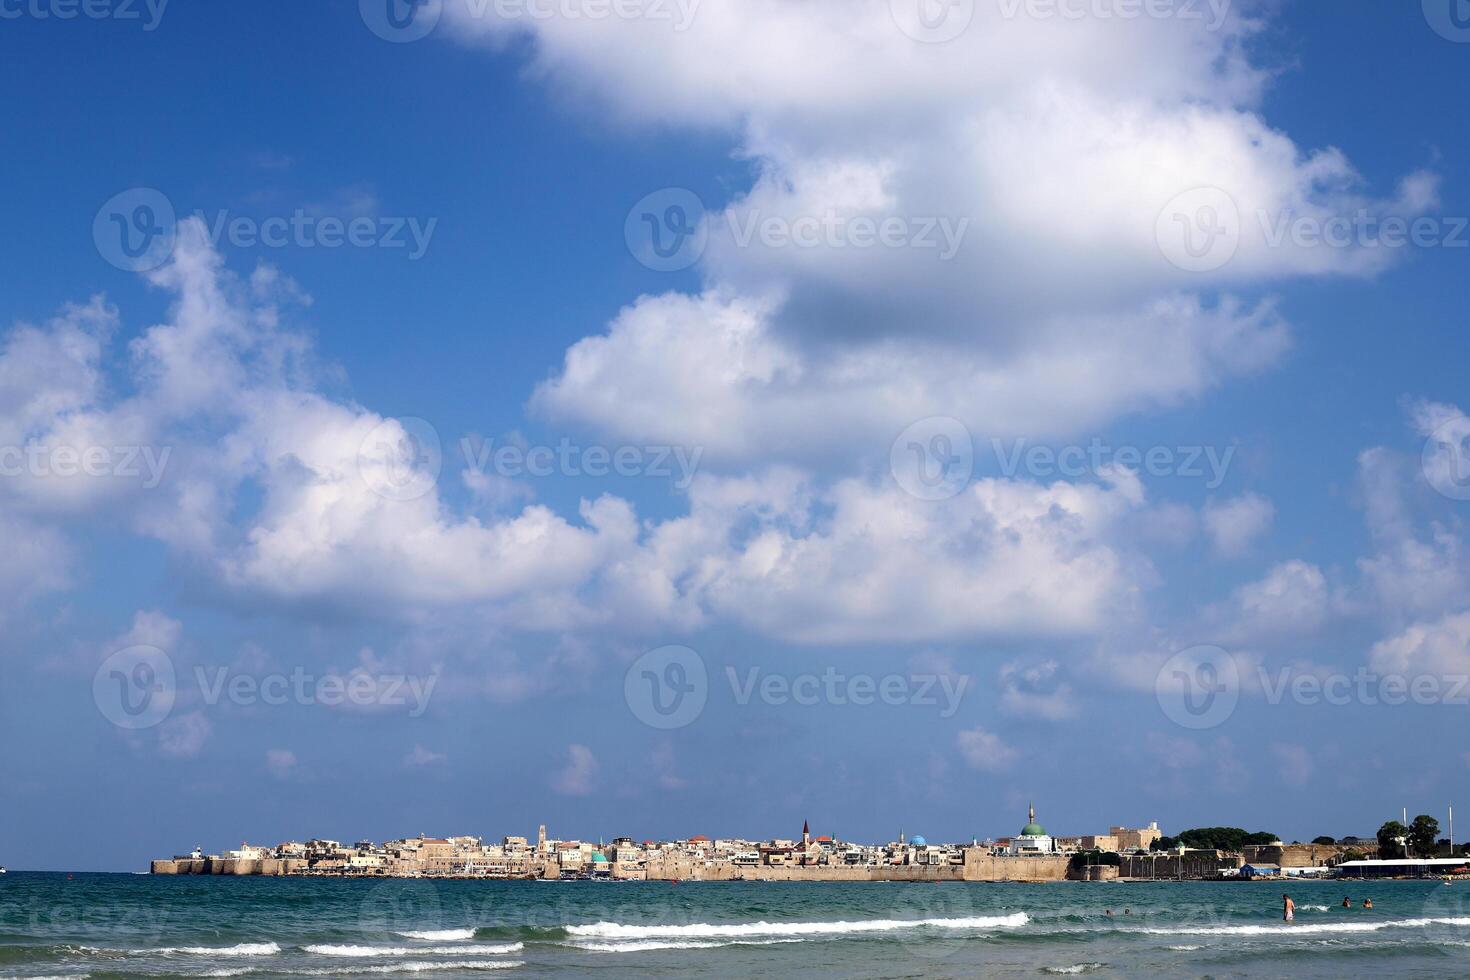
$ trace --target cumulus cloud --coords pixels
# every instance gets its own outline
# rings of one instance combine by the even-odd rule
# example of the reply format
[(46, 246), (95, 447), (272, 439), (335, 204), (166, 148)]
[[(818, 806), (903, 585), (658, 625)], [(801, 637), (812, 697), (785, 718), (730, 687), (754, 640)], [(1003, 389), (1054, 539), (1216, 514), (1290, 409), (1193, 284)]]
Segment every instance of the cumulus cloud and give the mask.
[(1399, 633), (1374, 645), (1369, 656), (1370, 665), (1377, 673), (1404, 676), (1470, 676), (1470, 612), (1459, 612), (1431, 621), (1416, 623)]
[(968, 766), (981, 771), (998, 772), (1008, 769), (1019, 759), (1019, 753), (999, 736), (982, 728), (974, 728), (959, 732), (956, 737), (956, 747), (961, 757)]
[(1014, 715), (1052, 721), (1064, 720), (1076, 716), (1077, 707), (1072, 686), (1061, 679), (1060, 665), (1055, 659), (1032, 664), (1008, 663), (999, 672), (1002, 710)]
[(936, 640), (968, 635), (1036, 634), (1071, 635), (1095, 631), (1114, 616), (1130, 614), (1147, 564), (1113, 540), (1120, 520), (1143, 505), (1141, 489), (1130, 473), (1115, 473), (1112, 485), (1038, 484), (1030, 481), (986, 479), (943, 502), (922, 501), (895, 485), (849, 478), (823, 491), (790, 470), (773, 470), (759, 478), (699, 478), (691, 489), (689, 515), (659, 524), (636, 555), (608, 572), (608, 584), (623, 611), (649, 610), (667, 620), (700, 623), (711, 617), (805, 644)]
[(1277, 564), (1262, 578), (1238, 587), (1228, 607), (1220, 612), (1226, 636), (1236, 642), (1251, 643), (1269, 642), (1275, 638), (1301, 636), (1315, 632), (1325, 624), (1334, 604), (1325, 575), (1316, 565), (1298, 559)]
[(1226, 500), (1211, 499), (1206, 505), (1203, 514), (1203, 523), (1217, 553), (1229, 557), (1239, 556), (1247, 551), (1255, 540), (1267, 531), (1274, 520), (1275, 509), (1270, 500), (1256, 493), (1247, 493), (1242, 496)]
[(1106, 421), (1125, 411), (1171, 404), (1273, 363), (1288, 346), (1288, 328), (1269, 303), (1247, 308), (1230, 301), (1209, 308), (1196, 297), (1172, 295), (1131, 311), (1087, 317), (1083, 323), (1036, 323), (1024, 352), (909, 336), (873, 338), (816, 351), (782, 336), (772, 321), (777, 305), (717, 291), (696, 296), (673, 294), (643, 298), (617, 316), (605, 334), (581, 340), (568, 351), (562, 371), (536, 388), (531, 409), (554, 420), (582, 423), (624, 440), (651, 440), (706, 449), (708, 461), (727, 466), (755, 459), (807, 459), (883, 451), (908, 424), (932, 416), (949, 414), (992, 436), (1061, 434)]
[(1402, 620), (1436, 614), (1459, 607), (1470, 588), (1470, 553), (1459, 525), (1436, 520), (1420, 523), (1407, 496), (1416, 482), (1418, 459), (1412, 464), (1387, 448), (1375, 447), (1358, 455), (1358, 476), (1366, 523), (1374, 544), (1374, 552), (1357, 560), (1365, 600), (1384, 615)]
[(568, 764), (551, 778), (551, 788), (562, 795), (580, 796), (589, 795), (596, 787), (596, 778), (598, 763), (591, 749), (584, 745), (574, 743), (568, 746)]
[[(1189, 295), (1303, 275), (1375, 273), (1393, 258), (1385, 248), (1312, 246), (1281, 235), (1282, 220), (1320, 223), (1361, 210), (1414, 217), (1437, 200), (1434, 176), (1411, 173), (1389, 194), (1374, 197), (1339, 150), (1304, 150), (1261, 117), (1258, 104), (1270, 73), (1251, 64), (1244, 45), (1261, 25), (1227, 4), (1217, 25), (1200, 18), (1009, 17), (1002, 2), (979, 2), (969, 27), (945, 45), (919, 45), (899, 27), (886, 0), (707, 0), (684, 30), (656, 18), (522, 18), (446, 5), (446, 22), (470, 42), (528, 38), (536, 75), (636, 123), (655, 121), (724, 132), (755, 165), (753, 185), (707, 207), (704, 294), (644, 297), (597, 336), (573, 346), (563, 372), (537, 391), (538, 410), (609, 431), (690, 441), (742, 458), (770, 452), (822, 453), (943, 411), (988, 434), (1041, 436), (1098, 424), (1125, 412), (1190, 399), (1233, 377), (1275, 364), (1288, 344), (1287, 326), (1268, 309)], [(1203, 218), (1188, 196), (1202, 187), (1222, 194), (1233, 255), (1215, 267), (1185, 271), (1169, 262), (1172, 206), (1185, 226)], [(889, 244), (860, 243), (853, 228), (898, 226)], [(809, 230), (811, 235), (765, 234), (767, 228)]]

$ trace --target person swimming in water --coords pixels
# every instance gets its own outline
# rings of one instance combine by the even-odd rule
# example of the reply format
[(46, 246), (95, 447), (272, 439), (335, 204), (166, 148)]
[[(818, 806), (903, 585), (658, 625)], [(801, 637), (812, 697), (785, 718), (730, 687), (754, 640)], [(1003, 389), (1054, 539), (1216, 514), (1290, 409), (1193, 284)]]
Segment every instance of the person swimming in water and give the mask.
[(1294, 921), (1295, 904), (1288, 894), (1283, 894), (1283, 913), (1284, 921), (1290, 922)]
[(1343, 899), (1342, 906), (1344, 908), (1353, 908), (1350, 898), (1346, 897)]
[(1373, 909), (1373, 904), (1371, 899), (1365, 899), (1362, 907), (1365, 909)]

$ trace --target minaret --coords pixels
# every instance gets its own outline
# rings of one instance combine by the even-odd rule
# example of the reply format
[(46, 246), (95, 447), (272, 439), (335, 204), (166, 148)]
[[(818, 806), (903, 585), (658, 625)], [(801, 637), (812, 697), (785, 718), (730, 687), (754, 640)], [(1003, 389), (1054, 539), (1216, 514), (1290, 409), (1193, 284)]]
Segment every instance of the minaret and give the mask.
[(538, 852), (544, 852), (546, 843), (546, 826), (543, 824), (538, 826)]
[(1029, 806), (1028, 815), (1028, 824), (1035, 824), (1035, 819), (1034, 802)]
[(809, 848), (810, 844), (809, 824), (804, 819), (802, 834), (802, 841), (803, 849)]

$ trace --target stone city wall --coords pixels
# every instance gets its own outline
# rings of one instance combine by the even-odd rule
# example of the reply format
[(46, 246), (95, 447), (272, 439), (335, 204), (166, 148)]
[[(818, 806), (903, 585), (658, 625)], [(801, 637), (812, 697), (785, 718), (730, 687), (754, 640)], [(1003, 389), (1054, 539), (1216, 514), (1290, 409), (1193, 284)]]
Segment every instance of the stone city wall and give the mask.
[(150, 872), (157, 875), (190, 875), (277, 876), (286, 875), (307, 867), (307, 861), (300, 859), (273, 859), (174, 858), (151, 861)]

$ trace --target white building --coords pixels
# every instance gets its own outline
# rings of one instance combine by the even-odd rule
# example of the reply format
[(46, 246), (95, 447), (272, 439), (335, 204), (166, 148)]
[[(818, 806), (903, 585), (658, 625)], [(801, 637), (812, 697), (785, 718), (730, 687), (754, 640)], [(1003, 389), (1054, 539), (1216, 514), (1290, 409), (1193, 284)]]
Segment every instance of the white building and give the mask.
[(1014, 856), (1049, 854), (1055, 853), (1056, 849), (1053, 839), (1048, 835), (1043, 827), (1036, 822), (1034, 804), (1028, 809), (1028, 822), (1017, 837), (1012, 838), (1007, 849), (1007, 853)]

